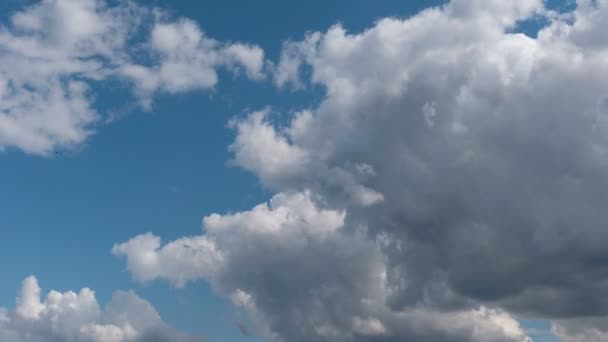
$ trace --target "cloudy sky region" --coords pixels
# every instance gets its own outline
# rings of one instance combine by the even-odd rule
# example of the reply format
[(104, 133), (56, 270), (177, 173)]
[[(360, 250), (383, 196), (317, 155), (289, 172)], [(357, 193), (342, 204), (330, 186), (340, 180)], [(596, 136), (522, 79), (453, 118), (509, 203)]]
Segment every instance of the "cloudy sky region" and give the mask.
[(608, 0), (380, 0), (376, 1), (98, 0), (1, 0), (0, 5), (0, 259), (0, 342), (203, 342), (389, 342), (398, 341), (477, 342), (608, 342), (608, 116)]

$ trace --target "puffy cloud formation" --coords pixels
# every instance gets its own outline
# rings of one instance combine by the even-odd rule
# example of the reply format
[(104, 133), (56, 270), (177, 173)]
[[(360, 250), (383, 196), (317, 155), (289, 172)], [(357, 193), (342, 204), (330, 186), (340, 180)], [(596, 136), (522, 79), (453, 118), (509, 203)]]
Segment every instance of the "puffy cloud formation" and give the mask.
[(234, 305), (249, 314), (250, 320), (243, 322), (243, 329), (249, 333), (261, 335), (273, 341), (309, 341), (313, 340), (338, 341), (360, 340), (381, 341), (388, 340), (525, 341), (529, 340), (516, 321), (503, 311), (483, 308), (469, 308), (443, 312), (423, 308), (412, 311), (396, 312), (386, 307), (386, 301), (394, 289), (387, 281), (387, 270), (379, 242), (367, 240), (364, 227), (345, 227), (345, 212), (319, 208), (313, 201), (309, 192), (289, 194), (279, 194), (273, 197), (268, 204), (261, 204), (248, 211), (226, 215), (213, 214), (203, 219), (205, 235), (180, 239), (161, 246), (160, 239), (150, 234), (138, 236), (124, 243), (114, 246), (114, 254), (126, 257), (128, 268), (137, 280), (146, 281), (156, 278), (165, 278), (180, 287), (190, 280), (201, 278), (208, 280), (218, 292), (230, 299)]
[(211, 89), (217, 82), (217, 68), (227, 68), (255, 79), (263, 78), (264, 53), (259, 47), (238, 43), (222, 43), (204, 35), (196, 23), (187, 19), (174, 20), (160, 10), (141, 6), (127, 0), (114, 1), (96, 0), (42, 0), (12, 15), (7, 25), (0, 25), (0, 149), (11, 147), (30, 153), (45, 155), (54, 151), (78, 146), (90, 135), (103, 114), (94, 108), (96, 86), (100, 82), (121, 81), (133, 89), (141, 105), (149, 107), (154, 93), (160, 91), (173, 93), (198, 89)]
[[(607, 0), (579, 0), (571, 13), (555, 13), (544, 8), (542, 0), (488, 1), (453, 0), (444, 6), (429, 9), (407, 19), (384, 18), (362, 33), (348, 33), (339, 24), (324, 32), (310, 32), (303, 41), (286, 43), (280, 60), (275, 67), (275, 83), (304, 89), (311, 83), (325, 89), (325, 96), (319, 105), (273, 123), (273, 112), (257, 112), (232, 122), (238, 136), (230, 147), (236, 164), (256, 174), (266, 188), (281, 193), (269, 203), (245, 212), (204, 218), (205, 235), (177, 240), (162, 247), (157, 237), (145, 235), (114, 247), (114, 253), (126, 256), (128, 268), (142, 281), (163, 277), (178, 285), (202, 277), (249, 314), (252, 327), (272, 341), (527, 341), (526, 335), (508, 313), (554, 321), (554, 333), (568, 341), (605, 340), (606, 332), (601, 323), (608, 313), (607, 236), (603, 206), (608, 200), (608, 120), (608, 79)], [(517, 32), (517, 23), (540, 15), (549, 23), (533, 38)]]
[(0, 340), (10, 342), (40, 342), (57, 341), (108, 342), (167, 341), (203, 341), (198, 338), (187, 336), (176, 331), (164, 323), (154, 308), (146, 301), (140, 298), (132, 292), (116, 292), (113, 296), (111, 302), (102, 310), (97, 303), (94, 292), (86, 287), (78, 293), (70, 291), (62, 293), (52, 290), (43, 302), (41, 299), (41, 290), (35, 277), (31, 276), (23, 281), (15, 311), (0, 310)]
[(197, 89), (208, 89), (214, 87), (218, 81), (217, 69), (222, 66), (236, 71), (243, 70), (248, 77), (254, 79), (263, 79), (264, 53), (260, 47), (238, 43), (224, 44), (205, 36), (196, 23), (188, 19), (182, 19), (176, 22), (167, 22), (161, 21), (155, 24), (151, 32), (147, 47), (150, 53), (157, 58), (157, 63), (151, 67), (139, 64), (125, 64), (117, 72), (133, 81), (144, 101), (149, 99), (150, 94), (156, 91), (161, 90), (171, 93), (175, 93)]
[[(312, 68), (311, 82), (325, 86), (328, 95), (318, 108), (297, 114), (287, 127), (277, 127), (268, 120), (255, 120), (257, 114), (236, 124), (240, 140), (252, 139), (262, 132), (271, 132), (279, 143), (303, 156), (280, 168), (288, 171), (268, 176), (263, 166), (280, 151), (268, 143), (250, 152), (251, 147), (236, 147), (236, 163), (258, 174), (266, 186), (282, 190), (312, 188), (334, 207), (347, 207), (353, 223), (363, 219), (376, 234), (388, 234), (392, 246), (385, 249), (392, 267), (388, 278), (397, 281), (406, 274), (409, 282), (392, 299), (396, 307), (414, 305), (433, 284), (444, 283), (463, 299), (498, 303), (514, 311), (550, 317), (606, 314), (604, 278), (602, 274), (606, 237), (601, 206), (608, 194), (600, 185), (606, 181), (606, 86), (608, 45), (598, 32), (605, 32), (605, 24), (598, 19), (608, 12), (608, 1), (580, 1), (576, 10), (553, 21), (534, 38), (512, 32), (513, 21), (546, 12), (539, 1), (488, 2), (454, 1), (442, 8), (429, 9), (407, 20), (385, 19), (361, 34), (349, 34), (337, 25), (325, 33), (312, 33), (302, 42), (288, 43), (278, 69), (277, 82), (300, 82), (297, 64)], [(352, 183), (342, 187), (312, 171), (318, 169), (347, 171), (360, 187), (370, 188), (385, 199), (370, 209), (358, 208), (350, 203)]]

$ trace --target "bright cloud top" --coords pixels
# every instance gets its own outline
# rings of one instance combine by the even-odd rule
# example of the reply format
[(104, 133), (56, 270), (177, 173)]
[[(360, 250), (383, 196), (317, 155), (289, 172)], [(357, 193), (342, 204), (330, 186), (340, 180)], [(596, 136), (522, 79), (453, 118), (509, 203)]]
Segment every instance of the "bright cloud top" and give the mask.
[[(508, 313), (553, 320), (553, 332), (568, 341), (599, 341), (607, 334), (603, 318), (607, 315), (606, 228), (608, 127), (606, 123), (608, 71), (607, 1), (580, 0), (570, 14), (547, 11), (541, 0), (491, 1), (454, 0), (442, 7), (429, 9), (407, 19), (384, 18), (362, 33), (349, 33), (338, 24), (325, 32), (310, 32), (303, 41), (285, 43), (281, 59), (274, 67), (276, 85), (305, 89), (312, 83), (327, 91), (321, 104), (274, 124), (272, 112), (257, 112), (232, 122), (238, 136), (230, 147), (235, 156), (234, 163), (256, 174), (265, 187), (281, 194), (270, 202), (246, 212), (204, 218), (205, 235), (177, 240), (162, 246), (154, 235), (142, 235), (115, 247), (113, 253), (126, 256), (128, 268), (138, 280), (167, 279), (178, 285), (197, 278), (206, 279), (222, 294), (249, 313), (254, 330), (273, 341), (377, 341), (400, 340), (463, 341), (528, 341), (528, 337)], [(535, 39), (516, 32), (518, 22), (539, 16), (549, 21)]]
[(10, 342), (24, 341), (28, 342), (69, 341), (112, 342), (163, 341), (203, 341), (200, 339), (181, 334), (165, 324), (156, 311), (148, 302), (140, 298), (132, 292), (117, 291), (105, 309), (101, 309), (92, 290), (85, 288), (76, 293), (71, 291), (61, 293), (56, 291), (49, 292), (45, 300), (41, 300), (41, 290), (35, 277), (31, 276), (23, 281), (15, 310), (11, 311), (4, 309), (0, 312), (0, 340)]
[(95, 108), (96, 86), (103, 82), (112, 81), (133, 92), (141, 105), (147, 108), (151, 105), (154, 94), (159, 91), (173, 93), (202, 89), (212, 89), (218, 81), (217, 69), (221, 68), (244, 73), (248, 78), (263, 79), (264, 56), (260, 47), (238, 43), (222, 43), (206, 36), (195, 22), (184, 18), (175, 20), (161, 10), (141, 6), (127, 0), (107, 2), (103, 0), (43, 0), (13, 15), (8, 26), (0, 26), (0, 149), (17, 148), (29, 153), (46, 155), (58, 150), (73, 148), (84, 142), (104, 114)]

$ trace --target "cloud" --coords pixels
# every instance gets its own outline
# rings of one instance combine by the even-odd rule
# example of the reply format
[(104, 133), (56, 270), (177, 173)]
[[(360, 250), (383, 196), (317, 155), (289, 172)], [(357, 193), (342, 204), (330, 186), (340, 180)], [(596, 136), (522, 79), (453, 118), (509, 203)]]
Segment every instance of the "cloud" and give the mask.
[(133, 80), (135, 86), (144, 100), (150, 100), (150, 96), (156, 91), (161, 90), (170, 93), (176, 93), (198, 89), (212, 89), (218, 82), (217, 69), (223, 67), (236, 71), (243, 70), (250, 79), (263, 79), (264, 55), (263, 50), (256, 46), (239, 43), (232, 43), (224, 44), (206, 36), (194, 21), (187, 19), (181, 19), (176, 22), (167, 22), (163, 20), (155, 24), (150, 34), (150, 38), (147, 44), (151, 54), (157, 58), (156, 64), (149, 66), (138, 64), (126, 64), (117, 72)]
[[(251, 150), (251, 146), (235, 149), (236, 163), (257, 174), (265, 185), (285, 191), (311, 188), (332, 207), (347, 209), (352, 222), (364, 221), (376, 235), (387, 234), (392, 245), (384, 249), (391, 264), (387, 277), (398, 285), (406, 273), (409, 283), (394, 294), (392, 305), (400, 308), (418, 305), (424, 292), (442, 282), (464, 302), (497, 303), (513, 312), (549, 317), (577, 317), (581, 315), (605, 315), (608, 308), (603, 300), (606, 291), (601, 270), (606, 254), (601, 246), (606, 239), (601, 206), (608, 194), (603, 191), (606, 147), (606, 53), (608, 47), (596, 33), (605, 30), (605, 25), (597, 19), (608, 10), (607, 1), (582, 2), (569, 20), (556, 19), (540, 31), (537, 39), (511, 32), (515, 21), (543, 11), (540, 2), (474, 2), (454, 1), (443, 7), (430, 9), (408, 19), (384, 19), (363, 33), (349, 34), (340, 26), (334, 26), (325, 33), (311, 32), (304, 41), (287, 43), (286, 62), (292, 72), (294, 63), (311, 68), (310, 82), (326, 87), (327, 96), (317, 108), (294, 117), (290, 126), (271, 129), (269, 122), (252, 131), (237, 131), (237, 141), (261, 131), (282, 136), (287, 149), (297, 150), (303, 157), (292, 162), (348, 171), (357, 184), (384, 196), (370, 209), (359, 209), (339, 196), (350, 186), (329, 186), (326, 178), (308, 168), (271, 175), (249, 160), (274, 155), (272, 148)], [(278, 74), (278, 78), (303, 83), (300, 73)], [(368, 165), (373, 175), (358, 175), (356, 165)], [(245, 126), (251, 118), (240, 121)]]
[(529, 341), (515, 320), (502, 311), (483, 308), (456, 310), (452, 312), (440, 312), (430, 309), (394, 312), (386, 306), (386, 300), (392, 290), (386, 282), (386, 267), (379, 243), (367, 239), (363, 227), (344, 227), (345, 212), (318, 208), (308, 193), (276, 194), (268, 204), (261, 204), (248, 211), (225, 215), (214, 214), (203, 218), (205, 235), (180, 239), (161, 246), (158, 238), (149, 234), (139, 236), (114, 247), (113, 254), (126, 257), (128, 268), (138, 281), (148, 281), (158, 278), (165, 278), (179, 286), (196, 279), (205, 279), (211, 283), (216, 291), (232, 301), (234, 305), (249, 315), (249, 319), (243, 323), (245, 331), (276, 341), (420, 340), (448, 341)]
[(551, 332), (565, 342), (599, 342), (608, 340), (607, 317), (597, 317), (595, 318), (569, 319), (567, 320), (557, 320), (552, 323)]
[(96, 108), (96, 91), (100, 83), (117, 82), (135, 95), (138, 103), (145, 108), (150, 107), (157, 92), (173, 93), (196, 90), (210, 90), (218, 83), (217, 69), (226, 68), (237, 73), (242, 71), (248, 78), (263, 79), (264, 53), (259, 47), (241, 43), (223, 43), (205, 36), (196, 23), (191, 20), (182, 18), (174, 19), (159, 9), (142, 6), (127, 0), (116, 1), (92, 0), (43, 0), (10, 15), (10, 22), (0, 26), (0, 149), (16, 148), (32, 154), (49, 155), (55, 151), (74, 148), (80, 145), (94, 132), (96, 124), (107, 114)]
[[(576, 9), (561, 16), (546, 10), (541, 0), (493, 1), (452, 1), (444, 6), (428, 9), (407, 19), (385, 18), (363, 32), (349, 33), (339, 24), (324, 32), (309, 32), (302, 41), (286, 43), (280, 61), (274, 66), (276, 85), (304, 90), (309, 83), (326, 90), (320, 104), (273, 123), (271, 109), (231, 121), (237, 135), (230, 149), (234, 155), (233, 163), (255, 174), (265, 187), (280, 194), (270, 202), (240, 213), (204, 218), (204, 235), (161, 246), (159, 241), (146, 245), (135, 242), (159, 238), (142, 236), (114, 248), (115, 254), (126, 256), (127, 266), (138, 280), (167, 279), (178, 285), (201, 277), (250, 315), (252, 330), (274, 341), (380, 341), (385, 340), (482, 341), (524, 341), (528, 339), (511, 315), (553, 320), (555, 334), (571, 341), (602, 339), (606, 333), (597, 322), (608, 314), (606, 265), (608, 236), (603, 206), (607, 202), (608, 104), (608, 42), (605, 38), (608, 0), (579, 1)], [(519, 21), (543, 15), (549, 23), (533, 38), (516, 32)], [(195, 255), (212, 254), (213, 258), (178, 260), (201, 240), (207, 245)]]
[(170, 279), (177, 287), (183, 287), (188, 281), (200, 278), (210, 273), (222, 257), (216, 249), (213, 243), (204, 237), (192, 237), (179, 239), (161, 247), (161, 242), (160, 238), (151, 234), (145, 234), (134, 238), (125, 243), (114, 246), (112, 251), (116, 255), (128, 255), (128, 268), (139, 281), (148, 281), (161, 277)]
[(288, 132), (277, 131), (268, 120), (268, 111), (253, 112), (246, 120), (232, 121), (231, 126), (237, 130), (237, 137), (234, 143), (229, 146), (229, 150), (235, 154), (233, 164), (254, 172), (264, 185), (274, 190), (278, 190), (291, 187), (295, 182), (301, 182), (301, 188), (318, 190), (316, 186), (306, 181), (312, 176), (323, 180), (323, 186), (341, 190), (336, 194), (341, 200), (349, 201), (361, 206), (370, 206), (383, 200), (383, 195), (358, 183), (357, 178), (373, 175), (374, 171), (371, 165), (363, 163), (356, 163), (347, 167), (329, 166), (315, 159), (314, 154), (290, 142), (305, 130), (307, 125), (312, 118), (310, 112), (302, 112), (298, 114)]
[(117, 291), (105, 309), (101, 309), (92, 290), (85, 288), (76, 293), (71, 291), (61, 293), (56, 291), (49, 292), (45, 300), (41, 301), (41, 290), (35, 277), (31, 276), (23, 281), (16, 308), (13, 312), (6, 309), (0, 310), (0, 339), (7, 342), (18, 341), (44, 342), (53, 341), (127, 342), (148, 341), (202, 341), (201, 339), (181, 334), (165, 324), (152, 306), (132, 292)]

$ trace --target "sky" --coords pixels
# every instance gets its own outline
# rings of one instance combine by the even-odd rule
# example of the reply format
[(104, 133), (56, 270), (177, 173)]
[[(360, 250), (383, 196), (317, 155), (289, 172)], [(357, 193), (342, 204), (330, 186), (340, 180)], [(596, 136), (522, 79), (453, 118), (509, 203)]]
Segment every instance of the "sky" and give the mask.
[(292, 2), (265, 0), (263, 4), (243, 1), (7, 0), (0, 2), (0, 252), (1, 259), (0, 308), (0, 341), (295, 341), (590, 341), (608, 340), (606, 221), (606, 121), (608, 79), (607, 0), (582, 0), (320, 1)]

